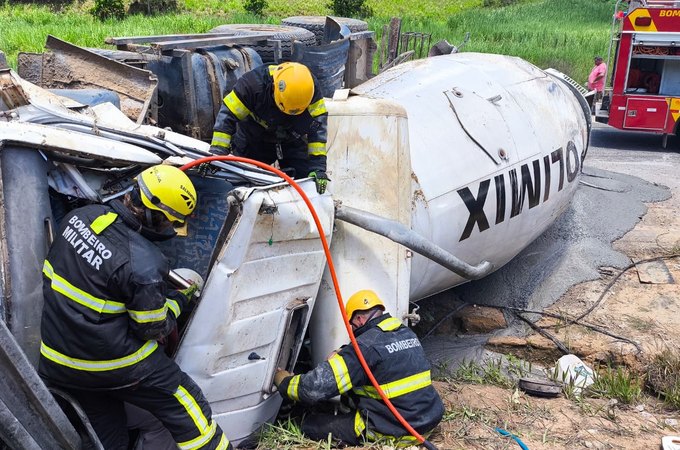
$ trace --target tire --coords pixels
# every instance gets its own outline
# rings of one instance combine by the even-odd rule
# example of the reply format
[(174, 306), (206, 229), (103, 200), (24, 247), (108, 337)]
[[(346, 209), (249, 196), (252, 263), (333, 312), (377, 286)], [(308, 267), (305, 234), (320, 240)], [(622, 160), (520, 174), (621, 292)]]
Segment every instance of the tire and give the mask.
[[(289, 61), (292, 55), (293, 41), (300, 41), (306, 46), (314, 46), (316, 43), (316, 38), (313, 32), (305, 29), (291, 26), (281, 25), (257, 24), (226, 24), (215, 27), (208, 32), (211, 33), (233, 33), (234, 36), (240, 36), (258, 34), (274, 34), (272, 39), (276, 39), (281, 41), (282, 61)], [(254, 45), (250, 47), (261, 56), (263, 63), (270, 63), (274, 62), (274, 48), (270, 45)]]
[[(323, 39), (326, 16), (294, 16), (282, 19), (282, 24), (305, 29), (313, 32), (316, 37), (316, 44), (320, 45)], [(357, 19), (341, 17), (331, 17), (334, 19), (341, 25), (346, 25), (352, 33), (366, 31), (368, 30), (368, 26), (367, 22)]]

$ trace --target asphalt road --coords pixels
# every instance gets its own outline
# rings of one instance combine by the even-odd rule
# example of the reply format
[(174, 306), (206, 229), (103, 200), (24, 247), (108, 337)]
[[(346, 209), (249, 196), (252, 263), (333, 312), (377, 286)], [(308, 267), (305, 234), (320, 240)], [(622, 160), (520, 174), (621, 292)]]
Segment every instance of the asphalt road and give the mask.
[[(569, 208), (556, 223), (508, 264), (484, 279), (466, 284), (420, 302), (424, 315), (430, 307), (437, 311), (436, 316), (440, 317), (461, 302), (494, 306), (506, 305), (534, 309), (541, 309), (553, 303), (575, 284), (598, 278), (600, 267), (622, 268), (630, 263), (629, 257), (613, 248), (612, 243), (626, 235), (645, 215), (651, 202), (670, 201), (663, 204), (672, 209), (680, 208), (680, 141), (670, 137), (667, 149), (661, 147), (661, 136), (648, 133), (626, 132), (595, 123), (591, 136), (591, 143), (584, 165), (579, 187)], [(434, 333), (422, 342), (432, 361), (445, 360), (454, 367), (461, 360), (479, 359), (483, 354), (484, 336), (444, 336)], [(502, 332), (506, 334), (516, 333), (517, 329), (512, 327)]]

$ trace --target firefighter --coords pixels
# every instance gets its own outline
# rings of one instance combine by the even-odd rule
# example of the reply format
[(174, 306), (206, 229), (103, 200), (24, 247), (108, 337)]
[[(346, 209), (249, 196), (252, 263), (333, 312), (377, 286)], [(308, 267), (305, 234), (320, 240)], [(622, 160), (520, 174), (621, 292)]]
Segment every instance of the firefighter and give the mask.
[[(394, 406), (411, 426), (421, 434), (428, 434), (441, 420), (444, 410), (441, 399), (431, 383), (430, 367), (419, 341), (415, 334), (399, 320), (386, 313), (384, 304), (374, 291), (362, 290), (349, 297), (346, 307), (347, 316), (368, 366)], [(365, 373), (352, 346), (347, 344), (310, 372), (300, 375), (293, 375), (283, 370), (277, 370), (274, 381), (280, 394), (286, 399), (310, 404), (329, 399), (339, 394), (348, 394), (355, 406), (349, 413), (337, 414), (313, 413), (304, 418), (301, 428), (304, 434), (315, 440), (326, 440), (329, 433), (336, 439), (347, 445), (359, 445), (362, 440), (373, 441), (389, 438), (394, 439), (398, 445), (413, 445), (415, 440), (396, 419), (383, 401)]]
[(317, 193), (324, 194), (329, 180), (326, 171), (327, 110), (317, 80), (306, 66), (298, 63), (287, 62), (279, 65), (262, 65), (248, 72), (236, 81), (232, 91), (225, 96), (215, 123), (210, 152), (220, 155), (232, 154), (253, 159), (270, 164), (278, 161), (281, 168), (296, 178), (311, 177), (315, 180)]
[(123, 197), (108, 204), (93, 204), (72, 211), (66, 215), (44, 263), (44, 303), (41, 327), (42, 339), (40, 351), (39, 372), (46, 384), (64, 389), (80, 401), (105, 449), (126, 449), (129, 440), (124, 409), (125, 401), (155, 415), (170, 432), (180, 449), (232, 449), (231, 445), (219, 426), (212, 420), (210, 407), (196, 383), (165, 354), (158, 344), (172, 332), (181, 313), (188, 305), (196, 290), (195, 285), (182, 291), (170, 291), (166, 281), (169, 270), (168, 262), (152, 241), (174, 237), (173, 222), (184, 222), (196, 206), (196, 191), (191, 181), (182, 171), (172, 166), (158, 165), (144, 170), (137, 178), (134, 189)]

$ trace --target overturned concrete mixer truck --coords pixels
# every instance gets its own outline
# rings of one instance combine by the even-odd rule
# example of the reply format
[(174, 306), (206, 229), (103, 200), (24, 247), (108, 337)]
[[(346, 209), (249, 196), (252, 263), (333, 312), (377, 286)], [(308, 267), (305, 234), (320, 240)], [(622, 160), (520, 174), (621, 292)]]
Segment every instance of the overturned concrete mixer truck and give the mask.
[[(200, 385), (212, 407), (214, 417), (234, 444), (245, 441), (276, 416), (282, 401), (272, 383), (277, 366), (293, 371), (303, 346), (308, 347), (311, 361), (318, 362), (347, 339), (319, 236), (328, 239), (342, 298), (369, 287), (387, 301), (390, 314), (409, 322), (409, 304), (472, 279), (481, 278), (510, 261), (560, 216), (575, 192), (589, 140), (590, 111), (578, 89), (556, 71), (544, 71), (514, 56), (457, 52), (403, 63), (328, 97), (328, 172), (332, 181), (326, 194), (318, 195), (311, 179), (298, 180), (320, 219), (320, 232), (298, 193), (278, 176), (248, 164), (217, 161), (188, 171), (198, 190), (199, 205), (179, 237), (161, 246), (173, 267), (191, 269), (205, 279), (197, 305), (181, 328), (174, 360)], [(44, 387), (35, 370), (40, 340), (42, 266), (50, 241), (66, 211), (89, 202), (105, 202), (122, 195), (142, 169), (158, 163), (181, 165), (209, 155), (209, 143), (197, 138), (197, 127), (175, 128), (181, 133), (154, 125), (148, 114), (158, 97), (157, 87), (123, 91), (111, 101), (93, 102), (90, 95), (40, 81), (51, 73), (72, 80), (92, 74), (93, 66), (116, 65), (128, 75), (113, 80), (157, 79), (158, 85), (174, 86), (169, 73), (191, 75), (183, 64), (205, 54), (233, 76), (245, 67), (264, 63), (254, 54), (231, 44), (213, 52), (166, 53), (124, 55), (86, 50), (79, 69), (47, 70), (48, 65), (63, 60), (55, 50), (39, 57), (40, 76), (23, 76), (8, 68), (0, 70), (0, 166), (2, 177), (0, 208), (1, 296), (0, 359), (4, 375), (0, 384), (0, 437), (9, 448), (80, 448), (84, 441), (96, 439), (76, 406)], [(169, 58), (168, 72), (146, 70), (162, 64), (161, 58)], [(212, 75), (228, 87), (227, 73)], [(126, 64), (132, 56), (146, 65)], [(172, 99), (165, 96), (162, 117)]]

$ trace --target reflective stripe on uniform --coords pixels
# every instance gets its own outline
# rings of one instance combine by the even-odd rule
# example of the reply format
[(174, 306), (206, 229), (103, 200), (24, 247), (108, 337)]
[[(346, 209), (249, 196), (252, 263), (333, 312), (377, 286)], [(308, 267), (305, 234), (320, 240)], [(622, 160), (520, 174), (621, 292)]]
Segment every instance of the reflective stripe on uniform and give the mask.
[[(397, 448), (402, 447), (411, 446), (419, 442), (414, 436), (410, 435), (399, 437), (379, 433), (370, 429), (367, 429), (366, 424), (359, 410), (357, 410), (355, 416), (354, 427), (355, 435), (360, 438), (365, 431), (365, 440), (374, 441), (389, 441), (389, 443), (395, 445)], [(426, 433), (420, 434), (426, 439), (430, 434), (430, 432)]]
[(90, 227), (94, 233), (98, 235), (114, 222), (119, 215), (113, 212), (109, 212), (99, 216), (91, 223)]
[(361, 414), (359, 410), (357, 410), (355, 415), (354, 426), (355, 436), (360, 437), (366, 428), (365, 422), (361, 416)]
[(335, 379), (338, 390), (340, 394), (344, 393), (352, 389), (352, 384), (350, 376), (345, 362), (343, 357), (338, 354), (334, 354), (328, 361), (334, 374)]
[(327, 154), (326, 144), (322, 142), (309, 142), (308, 145), (308, 154), (312, 156), (326, 156)]
[(398, 319), (393, 317), (389, 318), (384, 320), (380, 322), (377, 326), (384, 331), (393, 331), (397, 329), (404, 324)]
[(181, 310), (179, 304), (174, 300), (170, 299), (166, 299), (166, 304), (167, 308), (171, 310), (176, 318), (181, 314)]
[[(366, 439), (370, 441), (378, 441), (387, 442), (397, 448), (409, 447), (418, 444), (419, 440), (413, 436), (409, 435), (398, 437), (390, 435), (386, 435), (372, 430), (367, 428), (365, 435)], [(426, 433), (421, 435), (425, 437)]]
[(201, 448), (210, 442), (213, 438), (217, 429), (217, 424), (213, 421), (211, 421), (210, 425), (197, 437), (191, 440), (178, 443), (176, 444), (180, 449), (187, 450), (192, 450)]
[[(431, 377), (429, 370), (388, 383), (382, 384), (379, 386), (388, 398), (395, 398), (421, 389), (431, 385)], [(354, 388), (353, 392), (361, 396), (377, 399), (382, 399), (375, 386), (370, 386), (365, 386)]]
[(59, 293), (73, 301), (81, 305), (93, 310), (98, 313), (117, 314), (126, 312), (126, 307), (124, 303), (98, 298), (78, 288), (59, 275), (55, 273), (49, 261), (45, 260), (43, 268), (43, 274), (51, 280), (51, 289)]
[(231, 91), (228, 95), (224, 97), (223, 101), (228, 108), (239, 120), (243, 120), (251, 112), (243, 103), (238, 97), (234, 91)]
[(212, 138), (211, 145), (221, 147), (229, 147), (231, 144), (231, 135), (223, 132), (215, 131)]
[(323, 97), (319, 100), (309, 105), (307, 109), (312, 117), (316, 117), (328, 112), (327, 111)]
[(288, 397), (292, 400), (297, 401), (299, 400), (299, 391), (300, 375), (294, 375), (291, 379), (286, 392)]
[(213, 420), (209, 423), (203, 412), (193, 396), (181, 384), (173, 395), (185, 409), (200, 433), (198, 437), (178, 444), (181, 449), (196, 449), (200, 448), (211, 440), (216, 431), (216, 425)]
[(146, 323), (164, 321), (167, 317), (168, 306), (167, 303), (162, 306), (164, 307), (154, 310), (150, 310), (140, 311), (132, 310), (128, 309), (128, 313), (132, 320), (138, 323)]
[(98, 372), (118, 369), (138, 363), (154, 352), (158, 346), (157, 341), (147, 341), (140, 349), (131, 354), (121, 358), (110, 360), (87, 360), (74, 358), (63, 354), (49, 347), (42, 341), (40, 351), (43, 356), (51, 361), (63, 366), (69, 367), (73, 369), (94, 372)]

